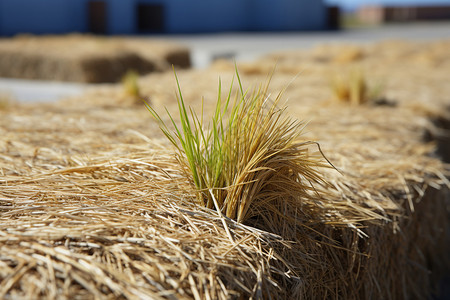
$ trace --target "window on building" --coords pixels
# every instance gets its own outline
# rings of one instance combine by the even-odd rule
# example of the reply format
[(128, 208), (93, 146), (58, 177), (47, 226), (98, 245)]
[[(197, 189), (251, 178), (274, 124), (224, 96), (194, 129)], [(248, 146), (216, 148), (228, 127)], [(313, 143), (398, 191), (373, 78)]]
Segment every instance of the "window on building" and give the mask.
[(164, 6), (161, 4), (138, 4), (137, 9), (137, 26), (139, 32), (164, 32)]
[(107, 30), (107, 7), (105, 1), (89, 1), (88, 3), (89, 31), (96, 34), (105, 34)]

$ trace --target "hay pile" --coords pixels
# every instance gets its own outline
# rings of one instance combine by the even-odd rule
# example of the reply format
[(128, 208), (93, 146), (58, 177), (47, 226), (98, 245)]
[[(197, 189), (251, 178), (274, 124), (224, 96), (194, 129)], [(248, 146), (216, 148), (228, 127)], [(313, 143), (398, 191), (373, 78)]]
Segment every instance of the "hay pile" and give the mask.
[(179, 67), (186, 68), (190, 66), (190, 55), (188, 49), (182, 46), (165, 41), (137, 39), (96, 37), (87, 35), (74, 35), (64, 36), (45, 36), (41, 37), (29, 36), (18, 36), (13, 39), (0, 39), (0, 77), (6, 77), (51, 80), (94, 83), (107, 82), (117, 82), (129, 70), (133, 70), (141, 74), (171, 69), (172, 64)]
[[(196, 196), (175, 159), (171, 148), (143, 106), (124, 103), (116, 95), (119, 88), (101, 90), (83, 97), (54, 104), (31, 104), (10, 106), (0, 111), (0, 260), (0, 298), (54, 298), (197, 299), (260, 298), (291, 299), (339, 298), (344, 299), (426, 299), (436, 286), (440, 275), (448, 268), (449, 206), (449, 169), (436, 154), (435, 136), (448, 141), (435, 126), (434, 119), (449, 120), (442, 97), (449, 88), (444, 77), (440, 79), (429, 66), (421, 66), (417, 71), (427, 70), (432, 84), (426, 98), (414, 99), (408, 87), (424, 77), (418, 71), (402, 82), (394, 70), (386, 69), (384, 74), (398, 84), (386, 87), (386, 93), (396, 106), (373, 104), (353, 106), (330, 102), (323, 75), (327, 68), (322, 62), (293, 82), (286, 91), (290, 115), (309, 121), (304, 138), (319, 141), (326, 156), (339, 170), (320, 170), (329, 183), (327, 203), (336, 203), (334, 214), (306, 214), (288, 235), (257, 219), (241, 225), (214, 212), (194, 205)], [(216, 104), (218, 75), (226, 87), (234, 74), (225, 62), (206, 71), (180, 71), (178, 75), (185, 100), (197, 109), (203, 94), (208, 112)], [(140, 85), (154, 107), (160, 111), (163, 105), (175, 113), (175, 84), (172, 72), (141, 78)], [(240, 66), (244, 84), (260, 83), (264, 77), (259, 64)], [(277, 91), (292, 79), (292, 73), (280, 71), (273, 77), (272, 90)]]

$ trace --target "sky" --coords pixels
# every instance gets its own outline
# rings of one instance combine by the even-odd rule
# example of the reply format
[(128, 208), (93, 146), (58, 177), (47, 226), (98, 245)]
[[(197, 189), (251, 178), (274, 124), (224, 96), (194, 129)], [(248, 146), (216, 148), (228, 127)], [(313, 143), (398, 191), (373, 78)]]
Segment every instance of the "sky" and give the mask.
[(441, 4), (450, 5), (450, 0), (325, 0), (326, 3), (331, 4), (335, 4), (347, 9), (352, 9), (362, 5), (373, 4), (399, 5), (430, 5), (437, 4), (437, 5)]

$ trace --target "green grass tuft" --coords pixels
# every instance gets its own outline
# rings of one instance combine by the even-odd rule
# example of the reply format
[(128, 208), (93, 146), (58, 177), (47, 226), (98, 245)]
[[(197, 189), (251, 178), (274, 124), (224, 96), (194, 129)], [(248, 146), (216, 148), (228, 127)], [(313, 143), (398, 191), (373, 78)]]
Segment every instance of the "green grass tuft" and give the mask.
[(201, 115), (197, 115), (192, 108), (186, 108), (178, 79), (175, 73), (178, 90), (177, 98), (181, 124), (177, 125), (170, 112), (166, 111), (175, 129), (171, 131), (156, 111), (146, 102), (146, 107), (157, 121), (162, 131), (177, 150), (178, 158), (198, 192), (198, 203), (209, 208), (218, 209), (227, 217), (243, 222), (252, 217), (267, 213), (281, 217), (286, 215), (287, 204), (299, 206), (318, 197), (314, 184), (324, 184), (325, 182), (317, 168), (330, 166), (320, 151), (312, 152), (310, 146), (319, 144), (309, 141), (299, 141), (299, 137), (305, 124), (286, 116), (286, 107), (279, 108), (282, 92), (272, 101), (268, 95), (269, 79), (266, 84), (249, 91), (244, 91), (240, 77), (236, 69), (236, 76), (239, 88), (234, 98), (232, 99), (233, 84), (231, 85), (226, 98), (222, 99), (222, 87), (220, 81), (216, 107), (211, 121), (205, 125), (203, 118), (203, 103)]

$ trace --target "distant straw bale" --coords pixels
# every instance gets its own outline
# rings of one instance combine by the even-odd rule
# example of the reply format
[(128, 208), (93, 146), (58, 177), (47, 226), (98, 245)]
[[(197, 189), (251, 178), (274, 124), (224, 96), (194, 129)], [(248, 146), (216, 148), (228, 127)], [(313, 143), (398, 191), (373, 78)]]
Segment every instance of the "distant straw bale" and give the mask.
[[(394, 85), (389, 85), (387, 92), (399, 105), (349, 106), (327, 102), (326, 82), (320, 75), (330, 67), (322, 66), (322, 70), (301, 76), (286, 89), (290, 116), (309, 121), (304, 138), (318, 141), (324, 153), (340, 172), (330, 169), (321, 171), (328, 183), (326, 199), (317, 198), (317, 211), (300, 215), (287, 233), (256, 217), (243, 224), (221, 217), (216, 211), (195, 206), (196, 194), (174, 157), (174, 153), (143, 106), (123, 105), (116, 89), (93, 92), (80, 98), (57, 103), (16, 105), (0, 114), (0, 298), (50, 298), (54, 297), (82, 299), (108, 298), (141, 299), (237, 299), (241, 298), (274, 299), (428, 299), (443, 272), (448, 270), (450, 203), (449, 168), (437, 154), (436, 135), (448, 146), (448, 139), (437, 126), (450, 118), (441, 94), (449, 89), (446, 80), (439, 78), (440, 70), (428, 69), (430, 87), (423, 99), (414, 97), (415, 90), (411, 86), (426, 78), (417, 72), (401, 82), (402, 73), (390, 69), (378, 70), (379, 74), (390, 74)], [(179, 71), (178, 75), (185, 100), (199, 112), (201, 94), (205, 96), (205, 110), (210, 113), (217, 98), (217, 83), (219, 74), (225, 87), (231, 80), (234, 72), (221, 66), (221, 70)], [(141, 80), (142, 92), (158, 109), (166, 106), (175, 115), (175, 84), (172, 72), (152, 74)], [(280, 72), (273, 77), (272, 90), (277, 91), (292, 79), (292, 74)], [(246, 86), (263, 81), (266, 74), (241, 75)], [(334, 204), (333, 214), (319, 208)], [(421, 70), (431, 65), (416, 65)]]
[(0, 39), (0, 77), (6, 77), (34, 79), (97, 83), (104, 82), (118, 82), (127, 71), (132, 70), (142, 74), (170, 69), (172, 64), (179, 67), (186, 68), (190, 66), (189, 50), (181, 45), (165, 41), (138, 39), (97, 37), (85, 35), (70, 35), (66, 36), (20, 36), (10, 39)]

